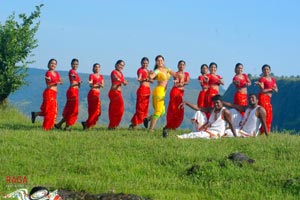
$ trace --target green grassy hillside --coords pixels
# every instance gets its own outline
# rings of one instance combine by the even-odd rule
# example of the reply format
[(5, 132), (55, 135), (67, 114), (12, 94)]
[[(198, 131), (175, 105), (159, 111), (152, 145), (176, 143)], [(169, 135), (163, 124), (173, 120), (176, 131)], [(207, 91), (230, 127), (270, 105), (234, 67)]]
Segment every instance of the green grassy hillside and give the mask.
[[(161, 130), (151, 133), (143, 129), (132, 131), (121, 129), (109, 131), (105, 128), (97, 126), (92, 130), (82, 131), (80, 126), (76, 125), (71, 132), (58, 131), (54, 130), (46, 132), (41, 130), (41, 123), (31, 124), (30, 119), (12, 108), (2, 109), (0, 113), (0, 172), (1, 176), (0, 187), (0, 194), (11, 192), (17, 188), (24, 187), (29, 189), (33, 186), (41, 185), (55, 189), (68, 189), (78, 191), (86, 191), (92, 193), (101, 193), (109, 191), (131, 193), (157, 200), (182, 199), (299, 199), (300, 191), (300, 173), (299, 169), (300, 161), (299, 153), (300, 149), (300, 137), (295, 135), (290, 135), (286, 132), (278, 133), (273, 132), (270, 137), (261, 136), (256, 138), (236, 139), (202, 140), (179, 140), (174, 135), (189, 131), (187, 130), (173, 131), (168, 138), (161, 138)], [(233, 152), (242, 152), (256, 161), (252, 164), (234, 164), (226, 157)], [(6, 177), (21, 176), (27, 178), (27, 185), (7, 183)], [(191, 170), (192, 166), (198, 166)]]

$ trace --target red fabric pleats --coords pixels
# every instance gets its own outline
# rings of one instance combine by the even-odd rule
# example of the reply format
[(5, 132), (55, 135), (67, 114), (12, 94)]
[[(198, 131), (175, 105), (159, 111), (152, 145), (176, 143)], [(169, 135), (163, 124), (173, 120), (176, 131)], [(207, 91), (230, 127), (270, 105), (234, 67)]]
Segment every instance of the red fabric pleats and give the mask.
[(62, 114), (63, 118), (66, 120), (66, 124), (69, 126), (71, 126), (75, 124), (77, 120), (78, 116), (79, 97), (79, 95), (78, 88), (76, 88), (70, 87), (67, 92), (67, 101)]
[[(237, 91), (234, 96), (234, 104), (241, 106), (246, 106), (248, 105), (247, 94), (242, 93)], [(244, 116), (244, 112), (241, 112), (240, 110), (241, 115)]]
[(205, 96), (204, 107), (207, 107), (214, 108), (214, 102), (212, 100), (213, 97), (218, 94), (218, 91), (216, 89), (212, 88), (208, 88), (208, 89)]
[(44, 116), (43, 127), (44, 130), (49, 130), (53, 128), (55, 123), (58, 110), (57, 109), (57, 101), (56, 96), (57, 98), (57, 92), (48, 88), (44, 90), (43, 95), (43, 101), (41, 107), (40, 106), (41, 112), (41, 116)]
[(100, 91), (92, 89), (91, 89), (88, 94), (88, 118), (86, 122), (86, 128), (90, 128), (96, 125), (97, 122), (99, 117), (101, 114), (101, 106), (100, 95)]
[(149, 87), (142, 85), (138, 88), (138, 89), (136, 93), (137, 97), (136, 104), (136, 111), (131, 120), (131, 123), (134, 125), (138, 125), (144, 122), (142, 120), (148, 116), (148, 112), (150, 95), (151, 92)]
[(205, 90), (201, 90), (199, 93), (197, 101), (198, 108), (199, 107), (203, 108), (204, 106), (205, 100), (205, 96), (207, 91)]
[(184, 116), (184, 107), (180, 108), (178, 108), (181, 103), (182, 103), (184, 94), (184, 91), (177, 88), (178, 87), (173, 87), (170, 92), (170, 99), (167, 112), (166, 121), (167, 121), (166, 124), (165, 128), (171, 129), (175, 129), (179, 127), (181, 124), (183, 120)]
[[(271, 125), (273, 116), (272, 109), (271, 101), (271, 97), (266, 94), (260, 93), (258, 95), (258, 105), (260, 105), (265, 108), (266, 112), (266, 125), (269, 132), (270, 134), (271, 129)], [(260, 129), (261, 134), (262, 133), (266, 133), (265, 132), (263, 128), (262, 126)]]
[[(217, 95), (218, 95), (218, 91), (216, 89), (212, 88), (208, 88), (208, 89), (206, 93), (204, 103), (204, 107), (213, 108), (214, 108), (214, 102), (212, 100), (213, 97)], [(207, 119), (209, 119), (210, 115), (210, 112), (206, 112)]]
[(121, 91), (115, 90), (110, 90), (108, 95), (110, 100), (108, 113), (109, 115), (109, 124), (108, 128), (116, 128), (120, 124), (122, 117), (124, 113), (124, 102), (123, 100)]

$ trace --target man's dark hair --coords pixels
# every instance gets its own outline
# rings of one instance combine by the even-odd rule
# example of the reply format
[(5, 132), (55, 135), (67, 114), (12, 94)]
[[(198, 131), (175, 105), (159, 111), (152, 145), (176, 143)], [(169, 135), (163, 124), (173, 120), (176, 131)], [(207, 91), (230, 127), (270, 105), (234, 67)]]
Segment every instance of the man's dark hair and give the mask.
[(222, 101), (222, 96), (220, 95), (214, 95), (216, 96), (212, 97), (212, 101), (214, 102), (219, 100)]
[(256, 96), (254, 97), (258, 98), (256, 94), (255, 93), (251, 93), (247, 96), (251, 97), (249, 96)]

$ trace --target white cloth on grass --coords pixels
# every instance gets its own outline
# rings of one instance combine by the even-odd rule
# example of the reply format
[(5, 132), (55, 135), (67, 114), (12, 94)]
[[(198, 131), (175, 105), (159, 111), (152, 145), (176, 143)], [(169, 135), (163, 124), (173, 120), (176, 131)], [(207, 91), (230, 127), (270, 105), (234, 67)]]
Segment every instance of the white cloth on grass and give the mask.
[(190, 133), (180, 135), (176, 136), (181, 139), (191, 139), (195, 138), (210, 139), (216, 139), (223, 136), (224, 133), (226, 125), (226, 121), (224, 119), (223, 115), (224, 107), (222, 107), (220, 111), (216, 114), (214, 109), (210, 116), (208, 123), (208, 125), (206, 129), (201, 131), (194, 131)]

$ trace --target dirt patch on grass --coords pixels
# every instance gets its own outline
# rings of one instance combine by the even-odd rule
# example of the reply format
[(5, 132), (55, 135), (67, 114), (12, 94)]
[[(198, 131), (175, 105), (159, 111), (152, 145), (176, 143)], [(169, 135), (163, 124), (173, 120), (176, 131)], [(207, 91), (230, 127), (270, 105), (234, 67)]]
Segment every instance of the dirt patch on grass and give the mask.
[(143, 197), (133, 194), (115, 193), (108, 193), (96, 194), (92, 194), (85, 192), (76, 192), (68, 190), (58, 190), (58, 193), (63, 200), (150, 200), (150, 198), (147, 198)]

